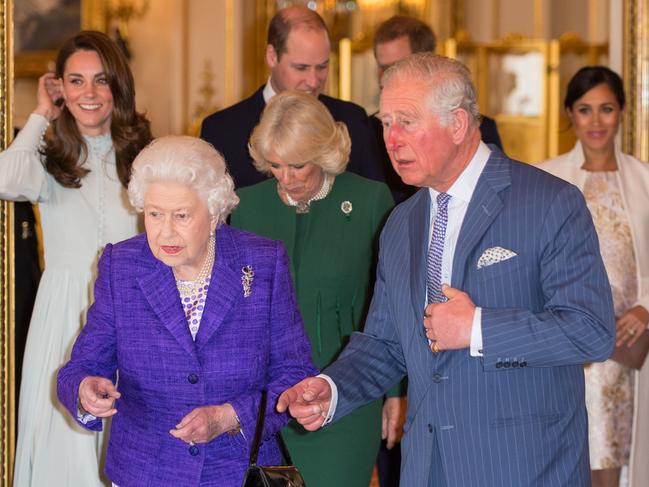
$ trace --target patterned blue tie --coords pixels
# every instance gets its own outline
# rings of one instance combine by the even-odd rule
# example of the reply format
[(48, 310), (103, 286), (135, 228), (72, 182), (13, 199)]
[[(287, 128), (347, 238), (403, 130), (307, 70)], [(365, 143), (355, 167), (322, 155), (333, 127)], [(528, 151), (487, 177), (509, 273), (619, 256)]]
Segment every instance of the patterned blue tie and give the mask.
[(448, 193), (440, 193), (437, 197), (437, 212), (434, 223), (432, 237), (428, 251), (427, 264), (427, 299), (428, 303), (443, 302), (447, 301), (441, 290), (442, 281), (441, 270), (446, 230), (448, 219), (448, 203), (451, 197)]

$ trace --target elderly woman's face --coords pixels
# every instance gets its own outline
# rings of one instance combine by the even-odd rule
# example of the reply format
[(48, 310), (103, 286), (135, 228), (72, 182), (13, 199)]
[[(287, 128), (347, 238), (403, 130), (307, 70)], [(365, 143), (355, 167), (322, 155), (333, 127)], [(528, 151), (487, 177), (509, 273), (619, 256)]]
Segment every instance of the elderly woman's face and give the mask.
[(144, 217), (148, 243), (154, 256), (167, 265), (173, 268), (177, 278), (185, 280), (194, 280), (200, 272), (207, 255), (210, 231), (215, 224), (204, 201), (195, 191), (182, 184), (170, 182), (156, 182), (149, 185), (144, 198)]
[(294, 201), (307, 201), (317, 193), (322, 186), (324, 174), (322, 168), (312, 163), (288, 163), (280, 160), (275, 154), (272, 154), (266, 158), (269, 163), (271, 172), (278, 182), (281, 190), (288, 194)]

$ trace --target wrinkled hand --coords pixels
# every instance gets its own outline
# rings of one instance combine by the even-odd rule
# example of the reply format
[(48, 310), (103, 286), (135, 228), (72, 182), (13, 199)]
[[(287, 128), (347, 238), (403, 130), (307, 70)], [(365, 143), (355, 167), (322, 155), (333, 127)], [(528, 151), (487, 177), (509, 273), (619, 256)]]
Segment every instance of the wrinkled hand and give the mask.
[(328, 382), (324, 379), (317, 377), (311, 377), (303, 380), (292, 387), (286, 390), (280, 395), (276, 408), (278, 412), (282, 413), (288, 409), (289, 413), (293, 417), (308, 431), (315, 431), (321, 427), (329, 410), (331, 402), (332, 392)]
[(114, 407), (115, 400), (121, 397), (114, 384), (109, 380), (105, 378), (96, 376), (87, 376), (81, 381), (78, 394), (81, 407), (87, 412), (96, 417), (102, 418), (112, 416), (118, 412)]
[(476, 307), (467, 293), (443, 284), (442, 291), (449, 300), (443, 303), (432, 303), (426, 306), (425, 311), (424, 324), (427, 338), (436, 342), (441, 350), (450, 350), (466, 348), (470, 346), (471, 330)]
[(616, 346), (621, 346), (625, 344), (629, 347), (632, 347), (640, 337), (647, 329), (647, 323), (649, 323), (649, 313), (643, 306), (635, 306), (622, 315), (616, 322)]
[(407, 401), (406, 397), (390, 397), (385, 400), (382, 410), (382, 431), (381, 438), (385, 440), (387, 448), (391, 449), (394, 445), (400, 441), (403, 435), (403, 428), (405, 421), (405, 415), (407, 407)]
[(61, 109), (57, 102), (62, 99), (63, 95), (62, 86), (62, 81), (56, 78), (55, 73), (46, 73), (39, 78), (37, 96), (37, 106), (34, 112), (43, 116), (49, 120), (47, 121), (52, 121), (59, 117), (61, 113)]
[(170, 432), (171, 435), (187, 443), (207, 443), (223, 433), (236, 429), (237, 424), (236, 415), (233, 407), (228, 403), (221, 405), (204, 406), (195, 409), (186, 415)]

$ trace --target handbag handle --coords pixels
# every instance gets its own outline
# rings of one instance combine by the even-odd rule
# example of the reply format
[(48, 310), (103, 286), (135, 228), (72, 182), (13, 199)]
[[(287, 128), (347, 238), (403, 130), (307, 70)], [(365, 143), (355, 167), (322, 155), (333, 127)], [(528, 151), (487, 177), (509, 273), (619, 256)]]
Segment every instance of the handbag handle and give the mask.
[[(256, 466), (257, 462), (265, 418), (265, 412), (267, 400), (267, 391), (263, 390), (261, 395), (260, 406), (255, 431), (254, 437), (249, 460), (249, 466)], [(280, 433), (278, 431), (277, 436), (277, 440), (282, 454), (287, 465), (292, 465), (291, 457)]]
[(256, 425), (254, 437), (249, 460), (249, 466), (255, 466), (257, 462), (259, 449), (261, 441), (262, 432), (265, 419), (265, 412), (266, 406), (267, 394), (266, 390), (263, 390), (261, 395), (260, 406)]

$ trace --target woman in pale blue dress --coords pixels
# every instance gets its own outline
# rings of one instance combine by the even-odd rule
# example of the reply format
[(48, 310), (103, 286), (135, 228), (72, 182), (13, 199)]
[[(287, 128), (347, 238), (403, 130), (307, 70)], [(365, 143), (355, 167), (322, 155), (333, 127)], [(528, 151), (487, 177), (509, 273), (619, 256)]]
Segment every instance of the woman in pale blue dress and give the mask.
[(125, 58), (113, 41), (102, 33), (86, 31), (78, 34), (64, 44), (58, 55), (55, 73), (46, 74), (39, 79), (37, 106), (11, 146), (0, 155), (0, 198), (18, 201), (29, 201), (39, 205), (42, 223), (45, 265), (34, 307), (24, 357), (18, 420), (18, 436), (14, 480), (15, 487), (47, 486), (52, 487), (84, 486), (90, 487), (103, 485), (100, 477), (101, 437), (75, 426), (55, 398), (56, 371), (69, 359), (70, 349), (85, 319), (86, 308), (91, 300), (92, 286), (98, 253), (106, 243), (119, 241), (137, 234), (138, 225), (135, 213), (129, 206), (125, 191), (134, 157), (151, 139), (149, 122), (135, 110), (133, 78)]

